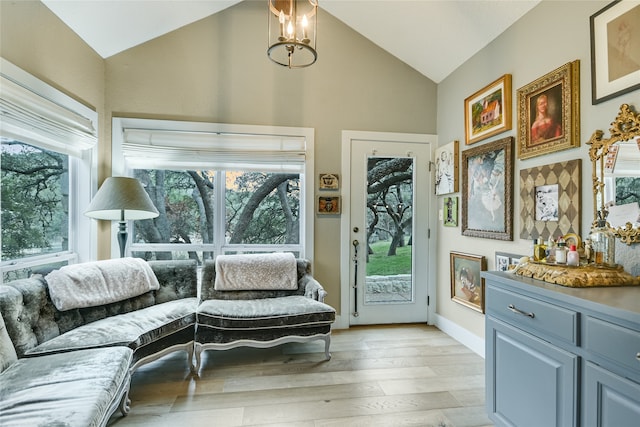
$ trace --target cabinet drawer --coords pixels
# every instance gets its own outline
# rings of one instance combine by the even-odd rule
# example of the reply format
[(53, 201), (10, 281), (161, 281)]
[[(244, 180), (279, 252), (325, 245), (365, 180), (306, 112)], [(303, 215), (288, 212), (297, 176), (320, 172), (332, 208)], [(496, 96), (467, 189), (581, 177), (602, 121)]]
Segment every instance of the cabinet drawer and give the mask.
[(591, 316), (587, 316), (585, 324), (585, 348), (590, 352), (631, 370), (631, 371), (640, 376), (640, 331), (631, 329), (596, 318)]
[(485, 301), (486, 301), (486, 313), (503, 319), (514, 325), (533, 332), (538, 331), (543, 338), (550, 337), (556, 338), (574, 345), (578, 345), (578, 313), (574, 311), (516, 293), (494, 287), (489, 284), (486, 289)]

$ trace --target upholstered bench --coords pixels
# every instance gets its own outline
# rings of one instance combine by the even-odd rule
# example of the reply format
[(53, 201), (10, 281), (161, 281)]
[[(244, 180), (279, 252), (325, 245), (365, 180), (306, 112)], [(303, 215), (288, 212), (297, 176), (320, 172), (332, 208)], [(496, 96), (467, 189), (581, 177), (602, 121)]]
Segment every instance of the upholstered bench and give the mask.
[[(205, 350), (223, 350), (243, 346), (266, 348), (289, 342), (303, 342), (325, 340), (325, 359), (329, 359), (331, 326), (335, 319), (335, 310), (324, 302), (326, 291), (311, 275), (310, 262), (303, 259), (296, 259), (290, 254), (263, 254), (259, 255), (239, 255), (219, 256), (215, 262), (209, 261), (204, 264), (201, 285), (201, 301), (197, 310), (197, 326), (195, 338), (196, 374), (201, 364), (201, 353)], [(237, 275), (230, 280), (231, 284), (226, 286), (221, 283), (217, 270), (224, 267), (226, 262), (234, 262), (242, 256)], [(227, 272), (225, 278), (230, 279), (231, 274)], [(282, 287), (284, 281), (289, 282)]]

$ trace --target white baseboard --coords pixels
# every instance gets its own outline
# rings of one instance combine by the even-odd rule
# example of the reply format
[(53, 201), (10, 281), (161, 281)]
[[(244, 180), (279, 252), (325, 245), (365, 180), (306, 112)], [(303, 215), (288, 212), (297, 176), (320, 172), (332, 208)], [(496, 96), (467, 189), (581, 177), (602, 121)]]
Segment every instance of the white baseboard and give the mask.
[(484, 358), (485, 356), (485, 340), (471, 333), (467, 330), (461, 327), (455, 323), (435, 313), (435, 326), (442, 331)]

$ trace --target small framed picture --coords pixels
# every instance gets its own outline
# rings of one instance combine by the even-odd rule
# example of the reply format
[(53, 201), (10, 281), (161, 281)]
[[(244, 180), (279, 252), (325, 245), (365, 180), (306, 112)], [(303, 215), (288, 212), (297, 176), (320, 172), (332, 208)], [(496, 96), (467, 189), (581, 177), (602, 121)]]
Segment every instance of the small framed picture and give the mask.
[(458, 227), (458, 196), (453, 197), (444, 197), (444, 214), (443, 216), (444, 226), (453, 227)]
[(495, 251), (495, 271), (508, 271), (513, 269), (518, 264), (521, 257), (520, 255)]
[(319, 196), (318, 199), (317, 210), (318, 214), (336, 215), (341, 213), (341, 196)]
[(319, 190), (339, 190), (339, 174), (332, 174), (326, 173), (319, 175)]
[(452, 251), (450, 255), (451, 295), (452, 300), (482, 313), (484, 313), (484, 279), (482, 279), (480, 273), (486, 270), (486, 260), (484, 256), (461, 253)]

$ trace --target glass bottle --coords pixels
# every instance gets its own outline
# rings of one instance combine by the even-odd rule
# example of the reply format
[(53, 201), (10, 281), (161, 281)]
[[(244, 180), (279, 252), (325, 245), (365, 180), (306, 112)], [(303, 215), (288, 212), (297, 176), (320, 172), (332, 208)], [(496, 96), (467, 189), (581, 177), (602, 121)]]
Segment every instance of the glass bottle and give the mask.
[(534, 245), (534, 252), (533, 257), (535, 262), (536, 261), (541, 262), (545, 260), (546, 256), (546, 246), (543, 242), (542, 238), (538, 238), (537, 240), (534, 240), (535, 244)]
[(594, 253), (594, 264), (600, 266), (615, 267), (615, 236), (611, 230), (607, 226), (605, 220), (598, 220), (597, 225), (589, 237)]
[(566, 243), (563, 241), (559, 241), (556, 248), (555, 253), (555, 262), (558, 264), (566, 264), (567, 262), (567, 254)]

